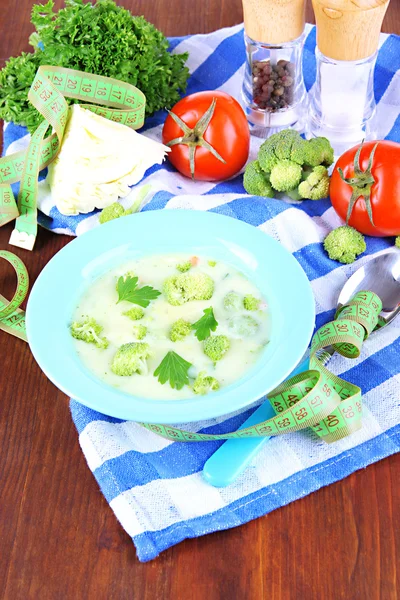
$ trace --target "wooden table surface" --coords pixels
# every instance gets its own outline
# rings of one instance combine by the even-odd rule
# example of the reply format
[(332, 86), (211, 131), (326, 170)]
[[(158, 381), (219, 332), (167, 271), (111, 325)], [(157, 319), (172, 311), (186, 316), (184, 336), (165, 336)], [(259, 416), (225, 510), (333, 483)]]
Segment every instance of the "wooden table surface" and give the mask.
[[(52, 385), (40, 371), (24, 342), (0, 332), (1, 365), (0, 378), (0, 597), (9, 600), (87, 600), (216, 600), (228, 598), (235, 600), (351, 600), (394, 600), (400, 597), (400, 455), (393, 456), (354, 474), (344, 480), (239, 528), (184, 542), (147, 564), (139, 563), (131, 540), (117, 522), (85, 462), (69, 412), (67, 398)], [(205, 32), (242, 21), (241, 0), (208, 0), (189, 2), (185, 0), (126, 0), (119, 2), (137, 14), (142, 14), (168, 35)], [(32, 0), (1, 1), (0, 62), (29, 48), (27, 41), (31, 28), (29, 21)], [(11, 247), (26, 263), (33, 282), (50, 258), (70, 239), (41, 230), (33, 253)], [(384, 24), (384, 31), (400, 34), (400, 0), (392, 0)], [(15, 282), (13, 273), (2, 260), (0, 267), (1, 292), (10, 297)], [(10, 224), (0, 229), (0, 249), (7, 249), (11, 229)], [(312, 12), (308, 6), (308, 20), (312, 22)]]

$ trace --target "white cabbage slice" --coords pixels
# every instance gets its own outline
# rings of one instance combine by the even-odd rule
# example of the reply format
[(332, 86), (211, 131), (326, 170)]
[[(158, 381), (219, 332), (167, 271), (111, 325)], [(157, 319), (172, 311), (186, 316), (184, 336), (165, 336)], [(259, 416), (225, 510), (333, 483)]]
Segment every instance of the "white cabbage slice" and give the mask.
[(170, 148), (150, 139), (123, 125), (111, 121), (77, 105), (72, 105), (61, 148), (55, 160), (49, 165), (47, 180), (51, 190), (52, 199), (61, 213), (67, 215), (74, 215), (91, 212), (96, 208), (102, 209), (128, 194), (130, 186), (137, 184), (143, 177), (146, 170), (156, 164), (161, 164)]

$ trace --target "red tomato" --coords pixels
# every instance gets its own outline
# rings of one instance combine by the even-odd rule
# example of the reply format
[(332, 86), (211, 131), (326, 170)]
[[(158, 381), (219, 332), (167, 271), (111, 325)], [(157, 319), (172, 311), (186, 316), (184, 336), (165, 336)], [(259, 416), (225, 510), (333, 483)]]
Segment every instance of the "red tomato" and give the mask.
[[(185, 140), (180, 143), (171, 146), (171, 152), (167, 155), (170, 161), (184, 176), (192, 177), (190, 162), (190, 143), (194, 152), (194, 178), (198, 180), (217, 181), (226, 179), (237, 173), (245, 165), (249, 153), (250, 135), (246, 117), (243, 110), (237, 101), (228, 94), (218, 91), (205, 91), (190, 95), (182, 99), (173, 107), (172, 112), (179, 117), (193, 133), (185, 132), (169, 113), (165, 122), (162, 135), (163, 143), (167, 145), (171, 141), (183, 136)], [(216, 104), (210, 122), (203, 133), (201, 126), (196, 127), (199, 121), (210, 108), (215, 98)], [(225, 163), (211, 153), (209, 148), (202, 146), (202, 138), (224, 159)]]
[[(368, 164), (373, 147), (377, 144), (369, 176), (365, 172), (357, 176), (354, 163), (359, 145), (347, 151), (340, 157), (335, 166), (330, 183), (330, 196), (333, 206), (340, 217), (345, 220), (354, 188), (355, 201), (348, 224), (364, 234), (379, 237), (400, 235), (400, 144), (388, 141), (370, 142), (363, 143), (360, 156), (360, 167), (363, 172), (368, 171)], [(373, 224), (367, 212), (368, 192), (370, 192), (370, 206), (372, 214)], [(344, 182), (338, 169), (342, 169), (344, 178), (348, 180), (353, 179), (352, 183)], [(364, 178), (365, 188), (360, 188), (360, 183)]]

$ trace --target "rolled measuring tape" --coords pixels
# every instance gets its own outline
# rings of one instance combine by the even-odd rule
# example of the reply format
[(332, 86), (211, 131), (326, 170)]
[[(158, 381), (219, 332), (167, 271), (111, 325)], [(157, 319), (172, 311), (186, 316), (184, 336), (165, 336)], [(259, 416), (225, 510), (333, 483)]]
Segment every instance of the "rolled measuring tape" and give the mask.
[[(33, 249), (37, 233), (37, 211), (38, 173), (54, 159), (61, 145), (67, 121), (68, 107), (65, 97), (86, 101), (92, 101), (97, 104), (85, 104), (81, 106), (106, 118), (135, 129), (140, 128), (144, 122), (146, 98), (142, 92), (130, 84), (110, 78), (65, 68), (49, 66), (40, 66), (28, 94), (28, 98), (45, 119), (32, 135), (28, 149), (0, 159), (0, 226), (16, 218), (16, 223), (10, 239), (10, 244), (29, 250)], [(17, 202), (16, 203), (10, 184), (21, 181)], [(49, 126), (53, 127), (54, 133), (45, 138)]]
[(14, 267), (17, 277), (17, 287), (15, 293), (10, 302), (0, 294), (0, 329), (25, 341), (27, 341), (25, 322), (25, 313), (19, 308), (27, 295), (29, 284), (29, 278), (27, 270), (22, 260), (12, 253), (7, 251), (0, 251), (0, 259), (4, 259)]
[(359, 291), (352, 300), (338, 311), (334, 320), (321, 327), (314, 335), (311, 343), (310, 370), (299, 374), (284, 382), (268, 394), (268, 399), (276, 413), (275, 417), (253, 426), (231, 433), (213, 435), (191, 432), (160, 424), (139, 423), (145, 428), (169, 440), (185, 442), (210, 441), (240, 438), (274, 436), (310, 428), (327, 443), (332, 443), (347, 436), (361, 428), (362, 402), (360, 388), (332, 374), (318, 358), (318, 352), (332, 345), (336, 352), (347, 358), (355, 359), (359, 356), (362, 344), (378, 324), (378, 317), (382, 307), (381, 299), (371, 291)]

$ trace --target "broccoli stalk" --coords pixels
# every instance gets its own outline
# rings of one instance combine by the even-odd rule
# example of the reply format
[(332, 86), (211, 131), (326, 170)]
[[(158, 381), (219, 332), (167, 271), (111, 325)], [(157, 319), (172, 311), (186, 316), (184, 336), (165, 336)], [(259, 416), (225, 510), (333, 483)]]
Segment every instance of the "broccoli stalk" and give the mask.
[(70, 327), (71, 336), (87, 343), (91, 343), (101, 349), (106, 349), (109, 344), (108, 340), (100, 335), (103, 330), (102, 326), (96, 322), (95, 318), (86, 317), (82, 322), (73, 322)]
[(148, 369), (146, 360), (151, 356), (150, 348), (147, 343), (139, 342), (131, 342), (122, 345), (117, 351), (113, 358), (111, 365), (111, 369), (113, 373), (119, 376), (130, 376), (136, 373), (143, 375), (147, 375)]
[(337, 228), (329, 233), (324, 240), (324, 247), (330, 258), (344, 264), (349, 264), (354, 262), (357, 256), (363, 253), (366, 249), (366, 245), (364, 237), (362, 234), (352, 227), (345, 225)]
[(163, 286), (163, 291), (167, 300), (171, 305), (178, 306), (184, 304), (189, 301), (198, 300), (207, 300), (212, 297), (214, 290), (214, 283), (211, 277), (205, 273), (199, 272), (194, 273), (183, 273), (171, 276), (166, 279)]
[(211, 376), (207, 376), (206, 372), (202, 370), (197, 376), (193, 384), (192, 389), (195, 394), (205, 395), (211, 391), (215, 391), (219, 389), (220, 385), (216, 378)]

